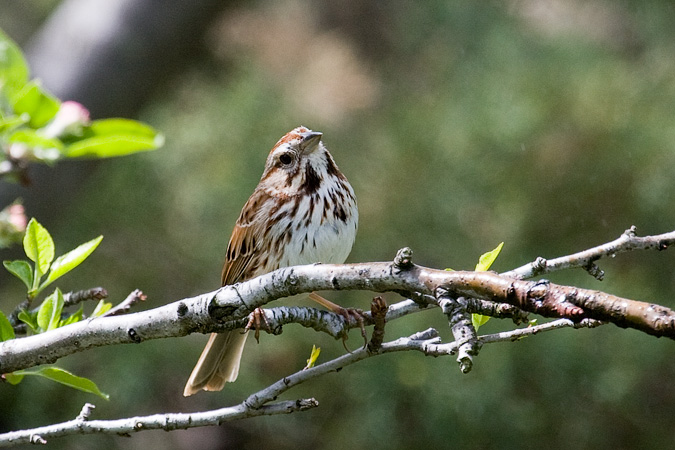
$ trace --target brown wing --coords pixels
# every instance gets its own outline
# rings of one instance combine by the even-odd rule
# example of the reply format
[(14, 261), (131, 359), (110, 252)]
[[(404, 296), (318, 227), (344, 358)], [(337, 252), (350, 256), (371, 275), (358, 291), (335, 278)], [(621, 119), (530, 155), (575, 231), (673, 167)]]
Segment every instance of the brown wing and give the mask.
[(226, 258), (222, 273), (222, 286), (230, 285), (256, 275), (253, 271), (253, 263), (258, 260), (260, 246), (265, 224), (265, 218), (260, 216), (259, 212), (263, 204), (270, 199), (269, 195), (260, 190), (256, 189), (243, 208), (234, 228), (228, 245)]

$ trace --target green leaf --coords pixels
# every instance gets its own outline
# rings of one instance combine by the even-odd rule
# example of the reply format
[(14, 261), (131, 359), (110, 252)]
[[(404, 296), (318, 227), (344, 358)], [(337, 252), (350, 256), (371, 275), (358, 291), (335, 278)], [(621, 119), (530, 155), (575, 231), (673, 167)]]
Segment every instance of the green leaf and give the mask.
[(19, 116), (11, 115), (11, 116), (0, 118), (0, 133), (13, 129), (26, 123), (30, 118), (28, 115), (23, 115)]
[(74, 313), (70, 315), (67, 319), (62, 321), (60, 325), (61, 326), (63, 326), (78, 322), (82, 320), (83, 316), (83, 306), (81, 303), (80, 306), (78, 310)]
[(1, 310), (0, 313), (0, 342), (16, 338), (15, 337), (14, 330), (9, 320)]
[(40, 376), (73, 388), (79, 390), (97, 395), (102, 398), (108, 400), (110, 395), (101, 392), (95, 383), (89, 379), (77, 376), (63, 369), (56, 367), (40, 367), (42, 368), (27, 370), (22, 370), (14, 372), (14, 375), (27, 376)]
[(90, 126), (84, 128), (83, 136), (66, 147), (66, 157), (96, 157), (100, 158), (122, 156), (141, 151), (153, 150), (163, 145), (163, 136), (159, 134), (151, 127), (143, 123), (127, 119), (105, 119), (92, 122)]
[(489, 252), (485, 253), (480, 257), (479, 262), (476, 266), (475, 271), (487, 271), (491, 266), (498, 256), (505, 242), (501, 242), (496, 248)]
[(305, 369), (313, 368), (320, 354), (321, 348), (314, 345), (313, 345), (309, 360), (308, 358), (307, 360), (307, 364), (305, 367)]
[(12, 133), (8, 140), (10, 143), (22, 143), (31, 151), (26, 156), (27, 159), (31, 159), (48, 163), (58, 160), (62, 157), (63, 144), (59, 139), (45, 137), (33, 129), (22, 128)]
[(30, 259), (36, 263), (36, 275), (33, 281), (33, 286), (35, 287), (42, 275), (46, 273), (54, 257), (54, 242), (47, 230), (32, 217), (27, 226), (23, 242), (25, 253)]
[(23, 128), (11, 134), (8, 141), (12, 143), (22, 143), (31, 148), (35, 148), (50, 149), (54, 148), (59, 150), (63, 150), (63, 144), (59, 139), (46, 137), (40, 134), (36, 130)]
[(37, 318), (37, 323), (40, 329), (44, 331), (52, 330), (58, 328), (61, 321), (61, 315), (64, 303), (64, 298), (60, 290), (57, 288), (53, 293), (44, 300), (38, 311)]
[(51, 265), (51, 269), (45, 282), (40, 286), (40, 290), (81, 264), (98, 246), (103, 238), (103, 236), (100, 236), (83, 244), (56, 259)]
[(90, 132), (97, 136), (114, 136), (118, 135), (125, 136), (131, 136), (153, 138), (157, 136), (156, 130), (147, 124), (135, 120), (120, 118), (112, 118), (93, 121), (88, 128)]
[(480, 327), (486, 323), (490, 320), (490, 316), (486, 316), (479, 314), (472, 314), (471, 319), (472, 317), (472, 323), (476, 331), (478, 331)]
[(32, 313), (22, 310), (17, 316), (18, 319), (23, 322), (29, 327), (30, 327), (32, 331), (38, 333), (39, 329), (37, 322), (37, 312)]
[(17, 375), (14, 373), (7, 373), (2, 375), (3, 378), (12, 385), (16, 385), (20, 383), (23, 379), (23, 375)]
[[(476, 266), (475, 271), (487, 271), (491, 266), (494, 262), (503, 248), (504, 242), (501, 242), (496, 248), (489, 252), (485, 253), (479, 258), (479, 262)], [(486, 323), (490, 320), (490, 316), (486, 316), (478, 314), (472, 314), (472, 323), (476, 331), (478, 331), (480, 327)]]
[(24, 282), (28, 289), (31, 289), (33, 282), (33, 270), (31, 267), (30, 263), (24, 260), (17, 260), (13, 261), (3, 261), (4, 267), (11, 273)]
[(27, 64), (20, 49), (7, 35), (0, 31), (0, 92), (4, 92), (10, 97), (20, 90), (27, 82), (29, 73)]
[(34, 128), (39, 128), (47, 124), (56, 114), (60, 107), (60, 101), (55, 97), (43, 89), (38, 81), (30, 81), (24, 85), (22, 89), (12, 97), (14, 111), (18, 114), (28, 114), (30, 117), (29, 125)]
[(102, 299), (101, 299), (95, 308), (91, 315), (91, 317), (98, 317), (104, 314), (109, 311), (112, 307), (112, 303), (108, 302), (106, 302)]

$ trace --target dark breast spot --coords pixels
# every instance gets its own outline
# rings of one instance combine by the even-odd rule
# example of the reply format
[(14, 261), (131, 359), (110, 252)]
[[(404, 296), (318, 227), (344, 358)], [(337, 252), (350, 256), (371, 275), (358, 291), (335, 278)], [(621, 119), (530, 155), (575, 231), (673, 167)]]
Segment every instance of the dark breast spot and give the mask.
[(302, 197), (295, 197), (293, 205), (291, 208), (289, 215), (292, 217), (295, 217), (297, 213), (299, 207), (302, 200)]
[(342, 174), (337, 167), (337, 166), (328, 152), (327, 154), (327, 152), (323, 154), (326, 162), (326, 170), (329, 175), (339, 177), (337, 178), (342, 178), (343, 176)]
[(313, 211), (316, 204), (319, 200), (318, 194), (315, 193), (315, 194), (310, 198), (308, 211), (307, 216), (309, 219), (313, 215)]
[(340, 206), (337, 206), (335, 210), (335, 216), (340, 220), (343, 222), (346, 222), (346, 214), (344, 209)]
[(311, 194), (317, 191), (320, 187), (321, 181), (317, 173), (312, 166), (308, 164), (305, 171), (305, 177), (304, 181), (303, 188), (306, 193)]

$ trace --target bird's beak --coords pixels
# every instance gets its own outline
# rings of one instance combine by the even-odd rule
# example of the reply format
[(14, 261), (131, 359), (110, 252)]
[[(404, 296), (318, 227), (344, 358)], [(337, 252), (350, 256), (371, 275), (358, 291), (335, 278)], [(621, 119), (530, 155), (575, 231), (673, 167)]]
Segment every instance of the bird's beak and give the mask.
[(311, 153), (317, 148), (318, 144), (321, 140), (322, 134), (321, 132), (311, 131), (300, 133), (301, 140), (300, 147), (305, 154)]

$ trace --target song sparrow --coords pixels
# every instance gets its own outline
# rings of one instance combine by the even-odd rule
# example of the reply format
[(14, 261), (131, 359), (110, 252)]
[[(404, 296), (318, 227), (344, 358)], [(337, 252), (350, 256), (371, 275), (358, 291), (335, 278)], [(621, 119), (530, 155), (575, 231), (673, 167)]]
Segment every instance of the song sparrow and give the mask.
[[(229, 241), (222, 277), (222, 285), (229, 285), (255, 277), (282, 267), (319, 262), (328, 263), (343, 263), (350, 252), (356, 235), (358, 216), (356, 199), (352, 188), (321, 141), (322, 133), (312, 131), (304, 127), (298, 127), (288, 133), (278, 141), (269, 154), (260, 182), (242, 209)], [(247, 334), (242, 329), (212, 334), (185, 387), (184, 395), (189, 396), (203, 389), (209, 391), (221, 390), (226, 382), (234, 381), (238, 375), (241, 357)]]

